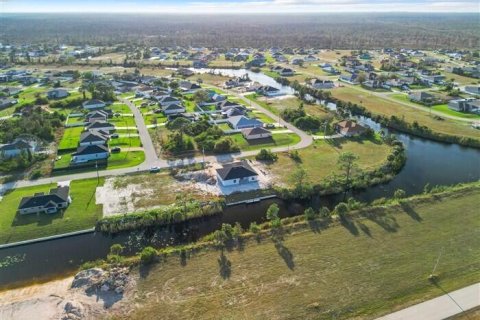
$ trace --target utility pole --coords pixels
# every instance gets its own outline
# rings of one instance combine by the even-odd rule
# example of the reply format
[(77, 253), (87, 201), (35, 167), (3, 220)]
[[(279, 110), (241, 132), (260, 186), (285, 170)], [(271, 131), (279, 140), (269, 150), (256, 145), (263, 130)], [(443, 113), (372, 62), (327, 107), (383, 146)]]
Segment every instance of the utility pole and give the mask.
[(98, 164), (98, 160), (96, 160), (95, 166), (97, 174), (97, 187), (99, 184), (99, 175)]

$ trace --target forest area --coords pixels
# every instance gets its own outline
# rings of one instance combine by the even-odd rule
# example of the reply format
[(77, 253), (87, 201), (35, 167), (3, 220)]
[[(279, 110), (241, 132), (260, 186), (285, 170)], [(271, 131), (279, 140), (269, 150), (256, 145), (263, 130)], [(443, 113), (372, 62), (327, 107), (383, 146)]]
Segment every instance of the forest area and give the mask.
[(190, 15), (102, 14), (0, 14), (0, 41), (8, 43), (40, 42), (44, 44), (107, 45), (115, 45), (122, 43), (156, 46), (198, 46), (223, 48), (240, 47), (268, 48), (273, 46), (284, 47), (312, 47), (326, 49), (356, 49), (394, 47), (407, 47), (415, 49), (437, 49), (441, 48), (458, 49), (478, 48), (480, 40), (480, 30), (477, 14), (409, 14), (405, 13), (345, 14), (261, 15), (257, 14), (243, 15)]

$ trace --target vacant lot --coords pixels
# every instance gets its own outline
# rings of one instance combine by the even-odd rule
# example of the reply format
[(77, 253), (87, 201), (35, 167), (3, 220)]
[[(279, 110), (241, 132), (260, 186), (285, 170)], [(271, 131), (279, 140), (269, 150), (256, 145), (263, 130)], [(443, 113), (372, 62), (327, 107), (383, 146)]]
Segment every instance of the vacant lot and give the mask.
[(83, 125), (78, 127), (74, 127), (66, 128), (63, 135), (58, 147), (58, 150), (73, 149), (77, 148), (80, 139), (80, 135), (84, 129)]
[(352, 152), (359, 156), (358, 164), (361, 169), (367, 170), (375, 169), (385, 161), (390, 151), (390, 147), (379, 140), (375, 139), (368, 140), (364, 139), (341, 139), (331, 140), (317, 140), (310, 146), (304, 149), (298, 150), (301, 160), (302, 161), (298, 163), (291, 159), (287, 153), (279, 153), (278, 161), (269, 166), (278, 181), (282, 183), (288, 183), (293, 172), (300, 166), (306, 170), (308, 176), (308, 180), (313, 183), (317, 183), (333, 173), (339, 173), (337, 163), (339, 155), (343, 152)]
[(229, 136), (235, 141), (242, 151), (258, 150), (264, 148), (272, 148), (289, 145), (293, 146), (300, 142), (300, 137), (293, 133), (285, 133), (273, 134), (271, 138), (263, 139), (257, 139), (250, 141), (246, 140), (241, 133), (237, 133)]
[(342, 87), (331, 91), (332, 96), (341, 100), (363, 105), (370, 111), (376, 114), (384, 115), (389, 117), (393, 115), (404, 119), (408, 122), (412, 123), (416, 121), (421, 125), (425, 125), (434, 131), (452, 135), (459, 135), (468, 137), (479, 138), (480, 134), (478, 130), (472, 128), (469, 123), (447, 119), (441, 120), (437, 120), (431, 115), (427, 111), (423, 112), (419, 110), (390, 101), (353, 87)]
[[(148, 319), (157, 317), (161, 314), (162, 319), (219, 319), (227, 315), (232, 319), (373, 319), (378, 316), (477, 282), (480, 275), (480, 249), (478, 201), (480, 193), (478, 189), (461, 194), (436, 197), (427, 202), (377, 210), (372, 218), (352, 221), (345, 227), (340, 224), (320, 231), (303, 230), (287, 236), (285, 240), (276, 245), (270, 240), (264, 240), (258, 244), (253, 241), (247, 243), (242, 250), (233, 250), (222, 255), (217, 251), (199, 253), (185, 261), (173, 257), (145, 272), (139, 281), (135, 312), (127, 314), (129, 319)], [(436, 271), (440, 280), (436, 287), (427, 280), (441, 252), (443, 252)]]
[[(31, 239), (80, 230), (92, 228), (97, 220), (102, 217), (102, 207), (95, 204), (95, 192), (97, 185), (97, 179), (71, 181), (70, 195), (72, 199), (72, 203), (63, 213), (34, 215), (36, 214), (24, 215), (18, 215), (16, 212), (21, 199), (26, 196), (31, 196), (38, 192), (48, 192), (57, 185), (53, 184), (15, 189), (4, 196), (0, 203), (1, 210), (0, 219), (0, 243), (9, 243), (24, 240)], [(100, 179), (99, 185), (103, 185), (103, 179)]]

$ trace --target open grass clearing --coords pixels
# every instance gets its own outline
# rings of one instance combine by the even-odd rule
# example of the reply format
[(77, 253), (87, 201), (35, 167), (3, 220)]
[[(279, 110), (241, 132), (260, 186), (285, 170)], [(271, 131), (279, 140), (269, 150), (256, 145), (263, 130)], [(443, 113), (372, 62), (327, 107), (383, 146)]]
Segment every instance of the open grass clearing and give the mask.
[[(214, 319), (220, 314), (228, 314), (228, 319), (373, 319), (379, 316), (460, 288), (478, 281), (480, 274), (480, 263), (478, 252), (480, 246), (478, 210), (477, 201), (480, 194), (478, 188), (465, 193), (433, 197), (423, 202), (413, 202), (403, 206), (376, 209), (370, 218), (352, 220), (323, 229), (299, 229), (276, 244), (268, 238), (257, 244), (253, 239), (244, 244), (241, 250), (200, 252), (184, 259), (172, 257), (152, 267), (139, 278), (135, 312), (128, 314), (129, 319), (149, 319), (161, 313), (163, 319)], [(438, 285), (431, 284), (428, 280), (440, 252), (444, 252), (436, 270), (440, 280)]]
[[(0, 202), (1, 209), (0, 220), (0, 243), (8, 243), (65, 233), (94, 227), (95, 223), (102, 215), (102, 206), (95, 204), (95, 190), (97, 186), (97, 179), (90, 179), (86, 180), (75, 180), (70, 183), (70, 195), (72, 199), (72, 203), (63, 213), (51, 214), (40, 214), (18, 215), (16, 211), (22, 197), (31, 196), (38, 192), (48, 192), (57, 185), (54, 184), (15, 189), (5, 195)], [(103, 178), (101, 178), (99, 186), (103, 184)]]
[(339, 155), (344, 152), (351, 152), (359, 156), (357, 163), (362, 170), (373, 170), (382, 164), (390, 153), (390, 147), (382, 142), (379, 138), (366, 139), (358, 138), (353, 138), (349, 139), (343, 138), (330, 140), (315, 140), (312, 145), (306, 148), (298, 150), (302, 162), (297, 162), (290, 158), (287, 153), (278, 153), (279, 159), (268, 167), (275, 176), (278, 182), (284, 184), (289, 184), (292, 173), (300, 166), (307, 172), (307, 179), (313, 183), (319, 183), (325, 178), (333, 173), (340, 173), (337, 163)]
[(285, 133), (273, 134), (271, 138), (259, 139), (248, 141), (245, 139), (241, 133), (236, 133), (228, 136), (232, 138), (242, 151), (258, 150), (264, 148), (273, 148), (283, 146), (293, 146), (300, 142), (300, 137), (293, 133)]
[(63, 135), (60, 141), (58, 148), (60, 150), (68, 149), (72, 149), (77, 147), (80, 139), (80, 136), (85, 127), (81, 126), (79, 127), (73, 127), (65, 128), (64, 131)]

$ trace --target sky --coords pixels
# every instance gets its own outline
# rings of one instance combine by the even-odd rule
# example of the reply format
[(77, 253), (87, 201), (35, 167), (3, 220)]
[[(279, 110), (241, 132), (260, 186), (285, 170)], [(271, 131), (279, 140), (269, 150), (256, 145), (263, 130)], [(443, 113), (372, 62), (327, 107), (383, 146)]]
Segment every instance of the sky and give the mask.
[(358, 0), (232, 0), (116, 0), (4, 0), (0, 0), (0, 12), (100, 12), (139, 13), (308, 13), (331, 12), (463, 12), (480, 13), (480, 0), (474, 0)]

